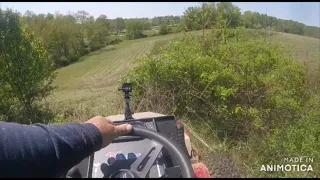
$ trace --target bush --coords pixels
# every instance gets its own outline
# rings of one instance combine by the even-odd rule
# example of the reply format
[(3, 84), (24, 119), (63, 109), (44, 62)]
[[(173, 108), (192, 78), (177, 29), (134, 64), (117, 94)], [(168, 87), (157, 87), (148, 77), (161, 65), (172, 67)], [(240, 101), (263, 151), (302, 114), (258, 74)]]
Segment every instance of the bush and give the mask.
[(159, 34), (155, 32), (151, 34), (150, 37), (158, 36)]
[(95, 40), (91, 41), (89, 47), (90, 45), (90, 52), (100, 49), (102, 46), (98, 41), (93, 41)]
[(70, 62), (65, 56), (61, 56), (59, 59), (59, 66), (66, 66), (70, 64)]
[(168, 34), (168, 29), (166, 25), (165, 24), (162, 24), (160, 25), (159, 34), (162, 35)]
[(242, 167), (249, 177), (319, 177), (318, 164), (313, 162), (313, 172), (276, 172), (272, 173), (260, 172), (261, 165), (274, 164), (283, 164), (283, 157), (294, 157), (307, 156), (315, 158), (319, 157), (320, 113), (320, 94), (313, 96), (307, 93), (307, 77), (305, 67), (297, 61), (293, 61), (286, 53), (282, 46), (275, 44), (270, 44), (262, 38), (264, 34), (260, 31), (251, 31), (247, 32), (223, 29), (215, 30), (204, 38), (188, 35), (170, 42), (162, 48), (157, 57), (151, 56), (137, 60), (135, 67), (123, 80), (132, 83), (134, 87), (135, 107), (136, 111), (153, 111), (166, 114), (172, 114), (184, 119), (193, 130), (201, 135), (208, 144), (222, 145), (222, 149), (218, 149), (215, 145), (216, 153), (224, 153), (226, 148), (246, 166)]
[(142, 33), (127, 33), (126, 36), (128, 40), (139, 39), (140, 38), (144, 38), (148, 36)]
[(149, 31), (144, 31), (144, 34), (148, 37), (152, 37), (160, 35), (159, 34), (157, 31), (153, 30), (147, 30)]
[[(303, 66), (291, 60), (284, 52), (281, 46), (269, 44), (263, 40), (242, 40), (233, 34), (229, 36), (226, 30), (214, 32), (205, 39), (192, 36), (186, 36), (182, 39), (171, 42), (163, 48), (158, 57), (150, 57), (136, 61), (139, 65), (124, 79), (134, 84), (137, 103), (142, 110), (149, 110), (156, 103), (163, 103), (162, 106), (169, 106), (168, 112), (180, 116), (187, 114), (192, 119), (204, 118), (206, 122), (221, 138), (225, 137), (236, 140), (245, 139), (252, 133), (260, 133), (294, 122), (301, 114), (306, 87), (305, 70)], [(149, 92), (158, 92), (163, 96), (167, 96), (163, 102), (159, 102), (154, 94)], [(229, 42), (230, 36), (237, 39)], [(144, 98), (148, 99), (150, 103), (145, 103)]]
[(143, 22), (138, 20), (131, 20), (126, 23), (126, 35), (127, 39), (131, 40), (141, 38), (143, 38), (147, 36), (144, 34), (143, 33)]
[(80, 55), (75, 54), (77, 53), (72, 53), (69, 58), (70, 59), (70, 63), (72, 63), (76, 61), (80, 58)]
[[(248, 171), (249, 176), (256, 177), (319, 177), (320, 173), (316, 170), (319, 169), (318, 157), (320, 157), (320, 151), (319, 153), (320, 145), (319, 141), (320, 133), (320, 93), (317, 95), (313, 96), (308, 102), (305, 109), (304, 115), (301, 119), (297, 120), (297, 123), (291, 124), (285, 127), (279, 127), (272, 131), (269, 136), (263, 137), (252, 137), (248, 144), (251, 144), (246, 148), (242, 149), (241, 154), (243, 154), (245, 159), (246, 164), (253, 168)], [(298, 164), (296, 163), (283, 163), (284, 157), (300, 157), (305, 156), (313, 158), (314, 162), (297, 163), (300, 164), (312, 165), (313, 171), (305, 172), (275, 172), (271, 173), (265, 172), (260, 172), (261, 165), (280, 164)], [(261, 143), (254, 143), (259, 142)]]
[(122, 42), (122, 39), (118, 38), (113, 38), (115, 39), (111, 39), (106, 43), (109, 45), (114, 45), (119, 43)]
[(177, 27), (172, 27), (172, 32), (174, 33), (178, 33), (182, 31), (179, 26)]

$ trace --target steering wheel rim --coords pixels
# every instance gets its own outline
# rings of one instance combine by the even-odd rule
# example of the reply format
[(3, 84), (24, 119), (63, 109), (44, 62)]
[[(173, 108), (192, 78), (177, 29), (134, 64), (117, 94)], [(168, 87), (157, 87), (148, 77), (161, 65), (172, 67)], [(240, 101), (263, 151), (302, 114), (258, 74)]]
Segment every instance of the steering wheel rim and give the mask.
[[(162, 148), (163, 145), (171, 155), (177, 162), (179, 164), (183, 179), (184, 178), (194, 178), (196, 177), (188, 157), (181, 149), (177, 143), (165, 136), (157, 132), (144, 128), (137, 127), (133, 127), (132, 131), (128, 134), (134, 136), (138, 136), (146, 138), (152, 140), (152, 142), (156, 142), (161, 144), (160, 151), (159, 150), (159, 148), (155, 150), (160, 152)], [(137, 175), (135, 171), (133, 173)]]

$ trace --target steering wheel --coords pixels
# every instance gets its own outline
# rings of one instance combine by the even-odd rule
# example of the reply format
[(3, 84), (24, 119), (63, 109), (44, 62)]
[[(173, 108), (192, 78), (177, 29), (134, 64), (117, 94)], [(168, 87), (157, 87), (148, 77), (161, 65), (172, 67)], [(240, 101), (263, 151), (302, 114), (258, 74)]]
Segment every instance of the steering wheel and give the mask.
[[(134, 178), (145, 178), (149, 171), (152, 166), (156, 160), (163, 147), (166, 148), (170, 155), (178, 162), (183, 178), (195, 178), (195, 175), (189, 159), (187, 156), (174, 141), (159, 133), (145, 128), (133, 127), (133, 130), (128, 135), (134, 136), (138, 136), (150, 139), (151, 140), (150, 147), (146, 147), (147, 151), (136, 159), (130, 167), (130, 169), (122, 169), (117, 172), (124, 172), (131, 175), (133, 179)], [(145, 164), (142, 168), (141, 166), (144, 162)]]
[[(138, 136), (150, 139), (151, 140), (151, 145), (147, 151), (136, 159), (134, 163), (131, 165), (130, 170), (122, 170), (134, 175), (135, 178), (145, 178), (150, 169), (156, 160), (163, 147), (166, 148), (170, 155), (178, 162), (183, 178), (195, 178), (195, 175), (189, 159), (185, 153), (181, 150), (177, 143), (163, 135), (157, 132), (144, 128), (137, 127), (133, 127), (133, 129), (129, 135), (134, 136)], [(145, 166), (141, 168), (141, 164), (146, 161)]]
[[(133, 178), (146, 178), (146, 177), (152, 166), (156, 162), (157, 158), (163, 147), (168, 151), (172, 158), (176, 160), (180, 167), (181, 173), (183, 178), (194, 178), (196, 177), (192, 167), (189, 159), (186, 154), (182, 151), (177, 143), (165, 136), (155, 131), (144, 128), (137, 127), (133, 127), (132, 131), (127, 135), (132, 136), (137, 136), (149, 139), (151, 140), (150, 147), (146, 147), (147, 151), (141, 155), (131, 164), (130, 169), (121, 169), (115, 173), (123, 173), (127, 174)], [(74, 173), (74, 167), (66, 174)], [(113, 174), (108, 177), (110, 178), (114, 177), (118, 174)], [(142, 167), (141, 166), (142, 164), (146, 164)], [(79, 173), (77, 176), (81, 176)]]

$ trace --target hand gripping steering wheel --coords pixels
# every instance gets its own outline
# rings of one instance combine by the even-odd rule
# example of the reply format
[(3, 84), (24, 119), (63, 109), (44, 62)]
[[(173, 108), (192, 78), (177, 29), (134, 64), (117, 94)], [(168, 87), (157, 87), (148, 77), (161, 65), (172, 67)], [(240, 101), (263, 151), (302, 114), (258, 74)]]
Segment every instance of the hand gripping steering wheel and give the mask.
[[(156, 160), (163, 147), (166, 148), (169, 153), (179, 164), (183, 179), (184, 178), (195, 178), (195, 175), (189, 159), (185, 153), (181, 150), (177, 143), (163, 135), (157, 132), (144, 128), (137, 127), (133, 127), (132, 132), (128, 135), (134, 136), (138, 136), (150, 139), (151, 140), (151, 144), (147, 151), (136, 159), (134, 163), (131, 166), (129, 170), (123, 170), (131, 174), (136, 178), (145, 178), (150, 169)], [(145, 166), (141, 168), (141, 164), (146, 161)]]

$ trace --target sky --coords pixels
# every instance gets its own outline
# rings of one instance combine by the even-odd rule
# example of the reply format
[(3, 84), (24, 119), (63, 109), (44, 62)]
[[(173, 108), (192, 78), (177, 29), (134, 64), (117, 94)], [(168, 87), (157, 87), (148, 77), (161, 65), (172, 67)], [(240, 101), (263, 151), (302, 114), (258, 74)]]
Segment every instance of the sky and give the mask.
[[(23, 13), (27, 10), (31, 10), (35, 13), (54, 13), (58, 11), (61, 13), (65, 14), (69, 12), (76, 12), (79, 10), (84, 10), (96, 17), (103, 14), (112, 19), (118, 17), (128, 18), (145, 17), (151, 18), (155, 16), (176, 15), (183, 15), (183, 13), (188, 7), (200, 5), (200, 2), (4, 2), (0, 3), (1, 8), (11, 8)], [(320, 27), (320, 2), (234, 2), (233, 4), (239, 7), (242, 12), (249, 10), (261, 13), (266, 13), (270, 16), (273, 16), (282, 19), (294, 20), (308, 25)]]

